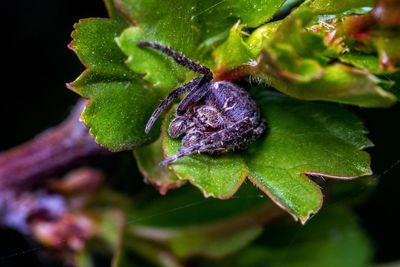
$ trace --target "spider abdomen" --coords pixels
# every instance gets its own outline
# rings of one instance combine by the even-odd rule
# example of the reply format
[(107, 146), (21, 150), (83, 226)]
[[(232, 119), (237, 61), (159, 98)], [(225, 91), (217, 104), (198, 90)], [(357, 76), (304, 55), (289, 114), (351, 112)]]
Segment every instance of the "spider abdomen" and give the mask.
[(206, 99), (207, 104), (216, 106), (221, 112), (225, 114), (234, 121), (239, 121), (244, 119), (248, 117), (255, 122), (259, 120), (260, 116), (259, 110), (255, 102), (246, 90), (230, 82), (223, 81), (213, 83), (214, 88)]

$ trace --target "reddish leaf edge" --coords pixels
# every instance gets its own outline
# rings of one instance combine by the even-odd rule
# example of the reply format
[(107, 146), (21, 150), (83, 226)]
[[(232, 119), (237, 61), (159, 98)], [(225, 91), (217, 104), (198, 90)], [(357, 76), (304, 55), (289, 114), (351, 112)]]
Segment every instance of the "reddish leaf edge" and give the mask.
[[(201, 191), (205, 198), (209, 198), (211, 197), (223, 200), (227, 200), (233, 197), (245, 181), (248, 180), (268, 197), (273, 203), (293, 217), (295, 221), (299, 221), (303, 226), (311, 218), (321, 209), (323, 205), (324, 199), (323, 193), (320, 186), (311, 179), (311, 177), (321, 177), (330, 179), (343, 180), (350, 180), (354, 179), (368, 176), (373, 174), (371, 169), (359, 176), (338, 176), (329, 174), (314, 172), (310, 172), (304, 171), (299, 173), (298, 175), (307, 180), (318, 189), (319, 197), (319, 205), (314, 209), (309, 211), (306, 215), (300, 216), (293, 211), (286, 207), (278, 200), (265, 188), (260, 185), (256, 180), (249, 172), (245, 166), (242, 170), (241, 178), (233, 189), (229, 194), (219, 195), (207, 192), (189, 176), (185, 176), (178, 173), (174, 167), (174, 163), (164, 168), (169, 168), (177, 176), (179, 180), (186, 181), (193, 185)], [(166, 138), (162, 137), (162, 141), (163, 155), (164, 159), (167, 158), (165, 146), (167, 145), (165, 143)], [(162, 136), (165, 136), (165, 132), (164, 127), (162, 131)], [(241, 164), (244, 165), (243, 161)]]

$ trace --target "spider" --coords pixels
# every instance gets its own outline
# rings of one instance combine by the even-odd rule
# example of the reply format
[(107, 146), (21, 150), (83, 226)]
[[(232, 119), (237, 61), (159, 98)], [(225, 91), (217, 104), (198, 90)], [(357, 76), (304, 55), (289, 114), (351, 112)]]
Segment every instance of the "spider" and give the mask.
[(179, 104), (177, 108), (175, 118), (171, 121), (168, 131), (169, 135), (173, 138), (182, 138), (181, 147), (176, 154), (160, 162), (160, 166), (164, 166), (168, 165), (182, 157), (198, 153), (217, 154), (227, 152), (236, 149), (243, 149), (253, 140), (259, 137), (265, 129), (266, 125), (255, 102), (250, 96), (247, 91), (237, 85), (227, 81), (217, 81), (213, 80), (213, 74), (210, 69), (195, 62), (181, 54), (165, 46), (153, 42), (141, 41), (136, 44), (140, 47), (146, 47), (158, 50), (171, 57), (179, 64), (195, 72), (202, 74), (204, 76), (195, 78), (189, 82), (174, 90), (164, 99), (152, 114), (145, 128), (145, 132), (149, 133), (153, 125), (164, 109), (175, 99), (186, 92), (188, 93)]

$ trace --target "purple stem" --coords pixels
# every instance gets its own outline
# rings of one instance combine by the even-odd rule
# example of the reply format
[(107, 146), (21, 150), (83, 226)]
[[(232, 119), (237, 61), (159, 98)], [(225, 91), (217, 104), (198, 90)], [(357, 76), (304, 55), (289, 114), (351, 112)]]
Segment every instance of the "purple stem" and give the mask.
[(30, 141), (15, 148), (5, 151), (0, 154), (0, 191), (14, 187), (20, 189), (36, 185), (48, 177), (62, 170), (66, 170), (79, 161), (89, 157), (101, 154), (108, 154), (107, 150), (99, 146), (89, 134), (87, 129), (83, 123), (79, 121), (80, 115), (87, 101), (79, 101), (76, 105), (68, 118), (59, 125), (44, 132)]

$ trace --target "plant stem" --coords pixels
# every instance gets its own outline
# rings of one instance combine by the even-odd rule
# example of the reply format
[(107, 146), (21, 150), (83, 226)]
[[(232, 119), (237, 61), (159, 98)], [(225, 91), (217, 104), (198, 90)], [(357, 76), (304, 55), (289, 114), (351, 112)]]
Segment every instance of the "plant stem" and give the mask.
[(272, 205), (268, 203), (252, 210), (231, 218), (220, 221), (210, 223), (206, 225), (194, 226), (189, 227), (186, 229), (181, 228), (178, 232), (171, 229), (159, 227), (151, 227), (139, 225), (132, 225), (128, 228), (129, 232), (134, 236), (145, 239), (154, 240), (161, 242), (165, 242), (176, 238), (184, 233), (186, 235), (198, 235), (209, 236), (228, 235), (249, 227), (260, 225), (265, 225), (272, 222), (286, 213)]
[(44, 132), (30, 141), (17, 147), (4, 152), (0, 154), (0, 191), (10, 188), (18, 188), (20, 189), (35, 186), (46, 178), (68, 168), (82, 160), (92, 156), (110, 153), (103, 148), (99, 146), (89, 134), (87, 129), (83, 123), (79, 121), (79, 117), (87, 101), (79, 101), (76, 105), (68, 118), (59, 125)]

